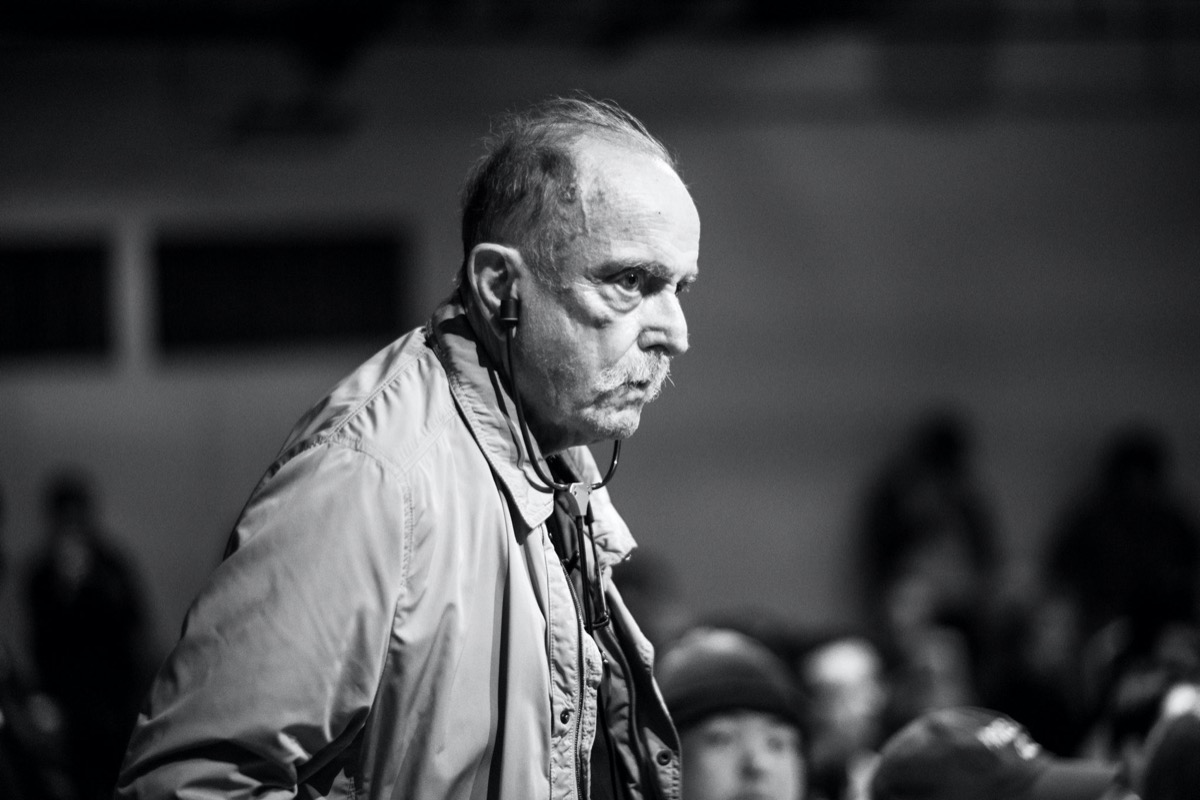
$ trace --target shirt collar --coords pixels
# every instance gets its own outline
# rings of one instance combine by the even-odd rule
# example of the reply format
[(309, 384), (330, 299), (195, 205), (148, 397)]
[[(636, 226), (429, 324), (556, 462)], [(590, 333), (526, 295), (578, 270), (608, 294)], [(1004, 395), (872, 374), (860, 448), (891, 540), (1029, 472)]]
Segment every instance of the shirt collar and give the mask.
[[(429, 326), (431, 343), (448, 376), (451, 392), (468, 427), (493, 471), (509, 496), (526, 526), (533, 528), (545, 522), (553, 511), (553, 494), (539, 489), (545, 485), (537, 476), (526, 452), (513, 402), (505, 386), (499, 370), (475, 335), (462, 302), (457, 293), (435, 311)], [(613, 505), (606, 488), (592, 492), (591, 505), (594, 522), (593, 532), (600, 554), (601, 566), (611, 566), (627, 557), (636, 545), (627, 526)], [(589, 483), (597, 483), (601, 477), (588, 447), (574, 447), (562, 454), (576, 474)], [(535, 440), (533, 445), (536, 456), (540, 457)]]

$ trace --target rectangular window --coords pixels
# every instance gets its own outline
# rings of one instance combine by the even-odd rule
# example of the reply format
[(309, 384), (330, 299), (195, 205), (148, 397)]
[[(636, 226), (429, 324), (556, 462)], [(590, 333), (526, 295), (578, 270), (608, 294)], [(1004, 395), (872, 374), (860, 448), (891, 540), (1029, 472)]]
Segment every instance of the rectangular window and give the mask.
[(105, 243), (56, 243), (31, 241), (0, 242), (0, 356), (10, 358), (77, 357), (109, 356), (113, 340), (110, 319), (110, 251)]
[(381, 347), (413, 323), (405, 302), (409, 272), (406, 242), (397, 230), (323, 231), (319, 229), (205, 234), (163, 235), (155, 250), (159, 346), (167, 354), (274, 348), (300, 348), (313, 345), (374, 343)]

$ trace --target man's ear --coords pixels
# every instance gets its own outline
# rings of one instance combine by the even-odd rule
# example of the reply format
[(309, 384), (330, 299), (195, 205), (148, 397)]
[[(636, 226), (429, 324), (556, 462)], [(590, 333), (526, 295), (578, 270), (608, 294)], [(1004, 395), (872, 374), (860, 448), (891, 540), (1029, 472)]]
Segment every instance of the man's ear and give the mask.
[(511, 296), (517, 297), (517, 286), (525, 270), (523, 259), (515, 248), (492, 243), (479, 243), (470, 251), (466, 267), (466, 277), (472, 296), (480, 311), (497, 334), (503, 334), (497, 321), (502, 301)]

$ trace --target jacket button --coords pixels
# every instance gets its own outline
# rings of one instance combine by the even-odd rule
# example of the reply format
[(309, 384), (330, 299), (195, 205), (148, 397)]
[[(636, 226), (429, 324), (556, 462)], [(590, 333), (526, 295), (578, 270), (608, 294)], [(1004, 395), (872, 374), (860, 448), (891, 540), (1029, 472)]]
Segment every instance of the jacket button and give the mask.
[(566, 724), (570, 719), (571, 713), (570, 709), (563, 709), (561, 712), (559, 717), (562, 724)]
[(672, 761), (672, 753), (668, 750), (660, 750), (656, 755), (656, 761), (661, 766), (667, 766)]

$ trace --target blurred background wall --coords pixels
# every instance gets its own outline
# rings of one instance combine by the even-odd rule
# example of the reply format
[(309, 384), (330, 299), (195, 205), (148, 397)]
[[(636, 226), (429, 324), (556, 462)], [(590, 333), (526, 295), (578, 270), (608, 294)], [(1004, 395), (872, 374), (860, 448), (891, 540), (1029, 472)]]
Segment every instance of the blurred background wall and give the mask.
[[(1180, 487), (1193, 498), (1200, 489), (1200, 28), (1193, 3), (974, 3), (816, 4), (807, 13), (765, 3), (349, 3), (344, 9), (300, 2), (178, 4), (179, 18), (127, 0), (104, 0), (85, 13), (72, 3), (16, 3), (0, 36), (0, 244), (100, 242), (106, 257), (108, 341), (98, 354), (10, 353), (0, 361), (0, 488), (6, 499), (5, 543), (15, 578), (43, 538), (39, 489), (56, 465), (80, 464), (95, 476), (104, 523), (143, 571), (161, 647), (173, 640), (188, 602), (218, 559), (238, 510), (295, 419), (335, 381), (390, 337), (169, 355), (163, 351), (155, 254), (162, 236), (253, 230), (337, 230), (367, 222), (404, 240), (401, 329), (416, 324), (449, 290), (459, 258), (456, 193), (493, 113), (576, 88), (621, 102), (676, 151), (703, 218), (701, 281), (686, 298), (693, 345), (626, 450), (612, 490), (648, 558), (663, 558), (691, 609), (768, 608), (805, 622), (853, 621), (858, 613), (852, 544), (866, 484), (925, 408), (952, 406), (972, 422), (978, 480), (992, 502), (1014, 587), (1030, 572), (1054, 517), (1083, 480), (1110, 429), (1132, 419), (1156, 425), (1172, 444)], [(21, 630), (18, 581), (9, 580), (0, 609), (3, 630)]]

